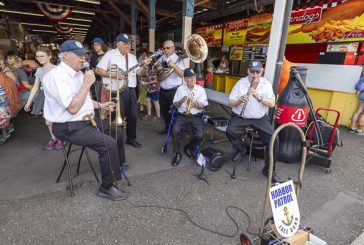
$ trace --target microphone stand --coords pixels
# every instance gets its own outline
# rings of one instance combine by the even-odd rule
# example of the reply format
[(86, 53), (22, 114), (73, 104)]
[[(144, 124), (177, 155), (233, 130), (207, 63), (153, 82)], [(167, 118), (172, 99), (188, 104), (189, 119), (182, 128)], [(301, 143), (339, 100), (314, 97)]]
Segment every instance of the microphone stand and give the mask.
[(210, 185), (208, 181), (207, 182), (207, 177), (204, 172), (205, 168), (205, 165), (202, 165), (201, 168), (201, 172), (197, 175), (193, 175), (196, 176), (198, 180), (204, 180), (202, 181), (206, 182), (206, 184)]

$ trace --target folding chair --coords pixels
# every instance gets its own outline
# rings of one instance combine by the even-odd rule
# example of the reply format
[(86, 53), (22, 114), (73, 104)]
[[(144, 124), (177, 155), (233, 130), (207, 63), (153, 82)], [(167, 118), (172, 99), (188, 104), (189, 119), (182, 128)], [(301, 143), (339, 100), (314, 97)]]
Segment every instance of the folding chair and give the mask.
[(80, 149), (72, 150), (71, 151), (72, 145), (70, 142), (66, 153), (65, 144), (62, 144), (62, 151), (64, 155), (65, 160), (61, 170), (58, 176), (56, 183), (59, 183), (61, 177), (66, 166), (68, 171), (68, 175), (70, 186), (71, 197), (75, 196), (74, 195), (73, 178), (79, 175), (80, 167), (81, 162), (84, 151), (85, 152), (86, 158), (91, 169), (96, 179), (97, 183), (99, 183), (100, 182), (96, 172), (91, 162), (86, 146), (82, 146), (80, 155), (78, 160), (77, 171), (75, 175), (72, 175), (71, 170), (71, 166), (68, 158), (70, 153)]
[[(161, 149), (161, 153), (162, 155), (166, 153), (168, 149), (168, 144), (171, 131), (173, 126), (173, 122), (174, 122), (177, 111), (177, 108), (174, 106), (172, 106), (171, 109), (171, 119), (169, 123), (168, 131), (166, 136), (165, 143), (162, 147)], [(197, 144), (195, 151), (195, 155), (196, 159), (197, 159), (199, 151), (199, 147)], [(204, 123), (204, 113), (201, 118), (201, 119)], [(188, 132), (189, 132), (189, 130), (183, 129), (183, 131)]]

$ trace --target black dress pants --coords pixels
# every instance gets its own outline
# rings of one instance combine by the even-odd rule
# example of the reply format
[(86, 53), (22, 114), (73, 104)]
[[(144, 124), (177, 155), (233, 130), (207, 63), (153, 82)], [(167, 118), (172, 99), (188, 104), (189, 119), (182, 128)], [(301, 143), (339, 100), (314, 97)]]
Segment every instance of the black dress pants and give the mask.
[[(241, 137), (244, 132), (246, 127), (250, 127), (257, 131), (265, 147), (265, 167), (269, 167), (269, 149), (268, 151), (270, 141), (272, 136), (274, 132), (274, 129), (269, 120), (267, 116), (257, 119), (249, 119), (243, 118), (232, 112), (232, 116), (228, 123), (228, 128), (227, 126), (226, 134), (235, 149), (243, 151), (243, 147)], [(274, 154), (275, 158), (273, 162), (277, 159), (279, 139), (280, 138), (276, 137), (274, 150)]]
[(193, 115), (189, 116), (185, 116), (181, 114), (178, 114), (175, 119), (172, 129), (173, 147), (173, 152), (176, 153), (180, 153), (180, 141), (181, 141), (180, 137), (182, 130), (189, 130), (191, 131), (193, 136), (191, 140), (188, 144), (187, 146), (193, 153), (196, 148), (196, 146), (201, 144), (203, 137), (203, 124), (200, 116), (195, 116)]
[(135, 88), (128, 88), (128, 90), (121, 92), (120, 93), (120, 106), (122, 119), (126, 119), (127, 125), (126, 124), (126, 129), (127, 141), (131, 141), (136, 139), (137, 116), (137, 100)]
[(173, 101), (177, 88), (178, 87), (167, 90), (161, 88), (160, 90), (159, 99), (161, 115), (162, 115), (164, 120), (166, 130), (167, 128), (168, 130), (169, 123), (171, 119), (171, 115), (169, 112), (173, 103)]
[[(88, 121), (78, 121), (62, 123), (53, 123), (52, 128), (53, 133), (58, 139), (66, 141), (76, 145), (85, 146), (97, 152), (99, 157), (100, 171), (103, 184), (109, 184), (121, 179), (120, 172), (120, 163), (125, 163), (125, 153), (122, 130), (118, 130), (117, 143), (114, 138), (101, 132), (103, 128), (105, 133), (109, 131), (109, 126), (107, 121), (97, 119), (97, 125), (100, 131), (99, 131)], [(115, 128), (111, 128), (111, 135), (116, 136)]]

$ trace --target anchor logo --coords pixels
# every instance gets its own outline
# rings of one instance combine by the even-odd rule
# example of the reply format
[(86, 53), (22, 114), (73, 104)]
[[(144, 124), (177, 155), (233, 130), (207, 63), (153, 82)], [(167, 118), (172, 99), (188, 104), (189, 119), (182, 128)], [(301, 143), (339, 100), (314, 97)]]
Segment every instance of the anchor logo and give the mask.
[(284, 207), (284, 215), (286, 219), (287, 220), (282, 220), (282, 224), (283, 223), (288, 226), (290, 226), (292, 224), (293, 220), (293, 215), (290, 216), (289, 211), (287, 207)]

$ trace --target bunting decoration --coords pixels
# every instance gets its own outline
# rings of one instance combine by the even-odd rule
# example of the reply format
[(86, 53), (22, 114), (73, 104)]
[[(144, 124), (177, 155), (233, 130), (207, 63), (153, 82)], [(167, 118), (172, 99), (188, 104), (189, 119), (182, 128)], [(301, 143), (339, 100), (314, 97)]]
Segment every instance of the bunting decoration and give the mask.
[(67, 34), (63, 35), (62, 33), (62, 37), (65, 39), (69, 39), (68, 40), (76, 38), (75, 37), (75, 35), (73, 34)]
[(72, 7), (68, 6), (54, 4), (46, 3), (34, 2), (37, 7), (43, 15), (51, 21), (53, 22), (57, 22), (65, 20), (71, 13), (72, 11)]
[(58, 32), (63, 35), (70, 34), (73, 32), (74, 28), (73, 26), (69, 26), (69, 27), (62, 26), (58, 23), (56, 23), (55, 22), (54, 27), (56, 30)]

